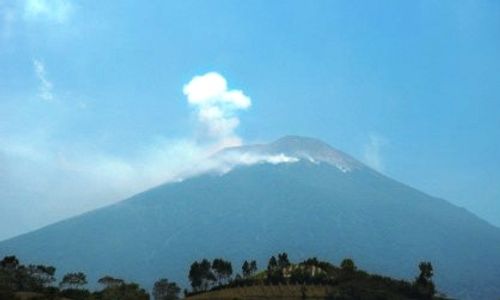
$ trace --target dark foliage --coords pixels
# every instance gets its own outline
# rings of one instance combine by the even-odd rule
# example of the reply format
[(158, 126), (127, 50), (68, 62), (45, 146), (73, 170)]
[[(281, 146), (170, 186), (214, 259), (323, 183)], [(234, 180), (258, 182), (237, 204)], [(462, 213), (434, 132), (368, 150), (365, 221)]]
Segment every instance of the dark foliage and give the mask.
[[(247, 261), (246, 259), (242, 265), (242, 274), (244, 278), (248, 278), (254, 275), (257, 270), (257, 264), (255, 260)], [(239, 276), (241, 275), (236, 275)], [(237, 277), (236, 279), (238, 279)], [(241, 279), (240, 277), (239, 279)]]
[[(93, 292), (83, 288), (87, 283), (86, 275), (81, 272), (69, 273), (63, 276), (60, 284), (61, 290), (54, 286), (56, 269), (52, 266), (38, 265), (23, 266), (15, 256), (6, 256), (0, 263), (0, 300), (16, 300), (16, 293), (22, 292), (34, 293), (30, 300), (55, 300), (63, 298), (74, 300), (149, 300), (149, 294), (136, 283), (127, 283), (123, 280), (109, 276), (102, 277), (98, 282), (104, 286), (104, 290)], [(178, 299), (180, 288), (174, 283), (169, 283), (170, 290), (177, 297), (157, 298), (164, 300), (171, 300)]]
[(174, 300), (179, 299), (179, 295), (181, 290), (179, 286), (174, 282), (169, 282), (168, 279), (164, 278), (160, 279), (154, 283), (153, 292), (153, 296), (155, 300)]
[(55, 280), (54, 276), (56, 270), (53, 266), (37, 265), (23, 266), (15, 256), (6, 256), (0, 263), (0, 288), (2, 293), (7, 294), (11, 292), (24, 291), (44, 292)]
[(60, 288), (65, 287), (69, 289), (75, 289), (75, 290), (80, 288), (87, 284), (87, 280), (85, 274), (81, 272), (77, 272), (73, 273), (66, 273), (60, 283)]
[(227, 283), (230, 279), (233, 272), (232, 266), (231, 262), (223, 260), (224, 259), (218, 258), (213, 260), (212, 265), (212, 270), (217, 280), (217, 283), (220, 285), (224, 283)]
[(93, 299), (98, 300), (114, 300), (118, 299), (123, 300), (149, 300), (150, 298), (148, 293), (136, 283), (127, 283), (123, 283), (115, 286), (109, 286), (101, 291), (93, 293)]
[[(297, 264), (291, 264), (286, 253), (282, 253), (277, 256), (272, 256), (269, 260), (266, 271), (257, 275), (253, 275), (257, 270), (250, 267), (251, 263), (246, 260), (241, 267), (243, 276), (237, 275), (233, 280), (226, 284), (220, 284), (211, 288), (210, 292), (228, 288), (241, 287), (256, 285), (285, 285), (290, 284), (302, 286), (301, 291), (303, 298), (306, 299), (308, 285), (326, 285), (332, 287), (327, 299), (342, 299), (346, 300), (361, 299), (371, 300), (388, 299), (443, 299), (435, 297), (436, 291), (431, 279), (433, 273), (431, 264), (425, 261), (419, 265), (420, 273), (413, 283), (382, 276), (370, 274), (357, 268), (353, 260), (349, 258), (344, 259), (338, 267), (328, 262), (321, 261), (314, 257)], [(192, 293), (185, 293), (190, 296), (207, 291), (194, 289)]]
[[(431, 262), (423, 262), (418, 265), (420, 272), (412, 283), (378, 275), (373, 275), (358, 269), (352, 259), (344, 259), (338, 267), (328, 262), (321, 261), (314, 257), (297, 264), (291, 263), (286, 253), (281, 253), (270, 258), (266, 271), (258, 273), (255, 261), (245, 261), (242, 266), (243, 276), (238, 275), (231, 279), (232, 271), (231, 263), (221, 258), (214, 259), (212, 263), (206, 259), (194, 262), (191, 266), (189, 276), (192, 287), (192, 292), (185, 290), (183, 295), (190, 296), (201, 293), (236, 287), (259, 285), (300, 285), (302, 298), (307, 299), (308, 286), (318, 285), (329, 286), (329, 292), (327, 299), (342, 299), (346, 300), (359, 299), (373, 300), (384, 299), (444, 299), (435, 296), (436, 289), (432, 279), (434, 272)], [(40, 265), (31, 265), (27, 267), (21, 264), (15, 256), (9, 256), (0, 261), (0, 300), (15, 300), (17, 292), (34, 292), (37, 300), (56, 300), (62, 297), (74, 300), (150, 300), (149, 294), (136, 283), (132, 283), (110, 276), (105, 276), (97, 281), (104, 287), (101, 291), (91, 292), (82, 287), (87, 283), (85, 274), (80, 272), (68, 273), (63, 277), (60, 286), (66, 288), (62, 290), (54, 286), (55, 267)], [(154, 300), (177, 300), (181, 291), (180, 287), (175, 283), (163, 278), (155, 282), (153, 292)]]
[(204, 291), (208, 290), (208, 288), (213, 286), (213, 285), (216, 280), (216, 278), (212, 270), (211, 263), (206, 259), (204, 259), (200, 262), (195, 262), (191, 265), (189, 273), (189, 278), (193, 291)]

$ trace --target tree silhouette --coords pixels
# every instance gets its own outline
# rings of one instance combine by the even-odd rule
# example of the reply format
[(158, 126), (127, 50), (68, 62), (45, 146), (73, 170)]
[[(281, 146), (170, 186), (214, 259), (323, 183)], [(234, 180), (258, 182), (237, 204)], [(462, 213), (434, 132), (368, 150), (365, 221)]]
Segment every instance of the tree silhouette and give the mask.
[(202, 286), (204, 290), (206, 290), (211, 286), (213, 285), (216, 280), (215, 276), (212, 271), (211, 267), (211, 263), (207, 260), (203, 259), (200, 264), (200, 269), (202, 277)]
[(246, 278), (250, 276), (250, 265), (247, 260), (245, 260), (242, 266), (242, 273), (244, 278)]
[(154, 283), (153, 291), (153, 295), (155, 300), (175, 300), (179, 299), (179, 294), (181, 290), (179, 286), (174, 282), (169, 282), (168, 279), (164, 278), (160, 279)]
[(9, 270), (13, 270), (17, 269), (20, 265), (19, 261), (16, 256), (5, 256), (0, 263), (0, 267), (3, 269)]
[(278, 264), (276, 259), (273, 255), (269, 260), (267, 268), (268, 278), (274, 272), (275, 272), (278, 266)]
[(201, 288), (202, 282), (202, 276), (200, 266), (200, 264), (196, 261), (191, 265), (188, 278), (190, 279), (192, 289), (196, 292), (197, 291)]
[(279, 254), (278, 257), (278, 261), (273, 255), (270, 259), (268, 263), (267, 272), (267, 280), (272, 283), (275, 284), (284, 280), (283, 271), (283, 266), (289, 265), (289, 261), (285, 252), (285, 255)]
[(341, 263), (340, 268), (341, 266), (341, 271), (345, 274), (351, 274), (357, 270), (357, 268), (353, 260), (349, 258), (345, 258)]
[(81, 272), (76, 272), (78, 273), (68, 273), (65, 275), (60, 283), (60, 287), (65, 287), (77, 289), (87, 284), (86, 276), (85, 274)]
[(109, 288), (118, 286), (124, 284), (124, 280), (110, 276), (104, 276), (98, 280), (98, 283), (103, 285), (105, 288)]
[(55, 268), (51, 266), (39, 265), (29, 265), (27, 269), (28, 275), (31, 279), (36, 287), (38, 287), (38, 289), (43, 288), (48, 286), (55, 281), (55, 274), (56, 270)]
[(253, 275), (257, 270), (257, 264), (255, 260), (250, 261), (245, 260), (242, 266), (242, 273), (244, 278), (247, 278)]
[(231, 276), (233, 271), (231, 262), (223, 260), (224, 259), (218, 258), (213, 260), (212, 265), (212, 269), (214, 274), (217, 279), (219, 285), (226, 282), (230, 277)]
[(257, 269), (257, 264), (255, 260), (252, 260), (250, 263), (249, 272), (250, 274), (249, 275), (251, 276), (256, 273)]
[(202, 290), (207, 290), (209, 286), (213, 285), (216, 279), (213, 273), (211, 267), (211, 263), (206, 259), (204, 259), (200, 262), (195, 262), (191, 265), (189, 273), (189, 278), (192, 287), (195, 292)]
[(436, 291), (435, 286), (432, 280), (433, 274), (433, 268), (431, 262), (421, 262), (419, 265), (420, 274), (417, 277), (414, 284), (419, 293), (427, 299), (432, 299)]
[(284, 253), (278, 254), (278, 267), (282, 269), (287, 267), (290, 266), (290, 262), (288, 258), (288, 256), (286, 252), (282, 252)]
[(424, 284), (430, 282), (433, 275), (433, 268), (431, 263), (429, 262), (421, 262), (419, 265), (420, 273), (418, 277), (417, 278), (417, 282), (422, 283)]

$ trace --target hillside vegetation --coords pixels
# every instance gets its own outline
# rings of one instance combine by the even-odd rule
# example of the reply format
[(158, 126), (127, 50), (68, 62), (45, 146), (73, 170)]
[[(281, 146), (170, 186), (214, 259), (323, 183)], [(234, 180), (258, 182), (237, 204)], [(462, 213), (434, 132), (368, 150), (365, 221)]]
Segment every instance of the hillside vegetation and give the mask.
[[(428, 262), (419, 263), (420, 272), (413, 282), (404, 281), (378, 275), (369, 274), (362, 270), (358, 270), (354, 262), (350, 259), (344, 259), (339, 266), (313, 258), (294, 264), (289, 261), (287, 253), (282, 253), (270, 258), (266, 270), (258, 272), (255, 261), (244, 261), (242, 268), (242, 275), (237, 274), (234, 279), (230, 278), (232, 268), (229, 262), (221, 269), (216, 264), (212, 263), (212, 269), (207, 259), (192, 264), (189, 275), (193, 292), (186, 294), (187, 298), (193, 300), (232, 300), (236, 299), (247, 300), (267, 299), (271, 300), (286, 299), (364, 299), (368, 300), (387, 299), (444, 299), (436, 295), (436, 289), (432, 280), (433, 272), (432, 264)], [(217, 258), (214, 262), (222, 260)]]
[[(433, 272), (432, 265), (428, 262), (422, 262), (419, 266), (420, 272), (413, 282), (398, 280), (378, 275), (372, 275), (358, 269), (351, 259), (344, 259), (339, 266), (312, 258), (296, 264), (290, 262), (286, 253), (271, 257), (265, 270), (259, 271), (255, 260), (245, 261), (241, 268), (241, 273), (233, 275), (232, 263), (221, 258), (217, 258), (212, 261), (204, 259), (192, 263), (188, 274), (191, 290), (184, 289), (184, 298), (192, 300), (249, 300), (266, 299), (270, 300), (287, 299), (341, 299), (345, 300), (354, 299), (376, 300), (383, 299), (444, 299), (436, 296), (436, 289), (432, 280)], [(137, 284), (127, 282), (122, 279), (104, 275), (98, 282), (103, 288), (92, 292), (85, 288), (87, 284), (86, 275), (81, 272), (67, 273), (56, 286), (55, 267), (40, 265), (22, 265), (15, 256), (9, 256), (0, 261), (0, 300), (150, 300), (150, 295)], [(155, 300), (173, 300), (180, 299), (180, 286), (163, 277), (155, 282), (152, 293)]]

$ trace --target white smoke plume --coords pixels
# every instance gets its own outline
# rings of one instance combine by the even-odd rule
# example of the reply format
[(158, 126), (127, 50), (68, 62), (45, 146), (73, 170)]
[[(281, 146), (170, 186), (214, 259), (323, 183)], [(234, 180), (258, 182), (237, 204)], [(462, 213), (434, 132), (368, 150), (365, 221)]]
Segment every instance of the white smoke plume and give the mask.
[[(250, 98), (241, 90), (229, 89), (226, 79), (220, 74), (212, 72), (199, 76), (193, 77), (183, 88), (187, 103), (193, 108), (197, 122), (197, 130), (187, 131), (183, 138), (156, 137), (147, 144), (138, 149), (132, 149), (126, 154), (112, 153), (76, 139), (65, 139), (52, 132), (61, 128), (43, 127), (0, 135), (0, 207), (7, 208), (0, 211), (0, 240), (74, 215), (122, 200), (137, 193), (163, 183), (179, 181), (208, 172), (224, 174), (239, 165), (250, 165), (260, 163), (292, 163), (298, 159), (280, 155), (267, 156), (262, 154), (242, 153), (232, 153), (228, 155), (213, 155), (223, 148), (242, 144), (242, 139), (236, 131), (240, 123), (238, 113), (249, 108), (251, 104)], [(53, 90), (53, 83), (47, 78), (46, 67), (40, 60), (34, 60), (33, 67), (38, 80), (38, 97), (52, 104), (37, 108), (51, 110), (66, 104), (65, 99), (56, 99)], [(13, 220), (18, 220), (19, 226), (9, 227)], [(11, 126), (22, 127), (20, 123), (12, 123)], [(73, 113), (69, 110), (64, 110), (66, 114)], [(66, 126), (64, 122), (57, 126)], [(69, 120), (72, 115), (65, 115)]]
[(241, 122), (235, 113), (239, 110), (247, 110), (251, 105), (251, 99), (240, 90), (229, 90), (226, 79), (218, 73), (214, 72), (210, 72), (203, 75), (194, 77), (189, 83), (184, 86), (183, 91), (187, 98), (189, 104), (196, 110), (197, 118), (200, 123), (200, 127), (202, 136), (207, 139), (216, 141), (218, 145), (224, 147), (241, 145), (242, 139), (234, 132)]

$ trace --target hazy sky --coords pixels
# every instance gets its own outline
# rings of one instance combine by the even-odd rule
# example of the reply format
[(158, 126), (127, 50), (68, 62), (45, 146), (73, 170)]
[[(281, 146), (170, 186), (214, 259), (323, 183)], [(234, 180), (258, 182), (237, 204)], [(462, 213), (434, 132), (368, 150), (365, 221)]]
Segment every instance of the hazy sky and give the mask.
[[(0, 0), (0, 240), (81, 212), (113, 202), (166, 180), (186, 165), (226, 145), (269, 141), (291, 133), (316, 137), (348, 153), (390, 176), (433, 195), (445, 198), (500, 226), (500, 1), (146, 1)], [(207, 101), (209, 93), (219, 93), (220, 102)]]

